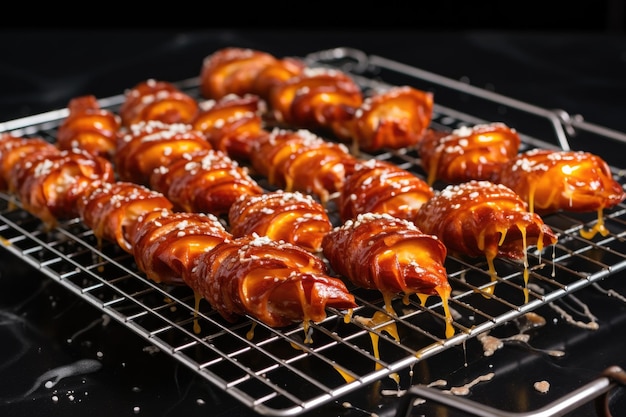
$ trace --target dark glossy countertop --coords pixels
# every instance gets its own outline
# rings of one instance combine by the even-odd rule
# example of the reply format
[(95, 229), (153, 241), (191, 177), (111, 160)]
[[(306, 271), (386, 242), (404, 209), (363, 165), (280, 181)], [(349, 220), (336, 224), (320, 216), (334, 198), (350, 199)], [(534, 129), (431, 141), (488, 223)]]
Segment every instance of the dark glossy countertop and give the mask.
[[(626, 133), (626, 35), (593, 31), (466, 30), (456, 32), (401, 30), (247, 30), (222, 28), (213, 30), (31, 30), (11, 29), (0, 32), (0, 122), (64, 107), (71, 97), (90, 93), (102, 98), (117, 94), (147, 78), (175, 81), (198, 76), (203, 57), (224, 46), (248, 47), (267, 51), (278, 56), (302, 56), (314, 51), (342, 46), (360, 49), (368, 54), (379, 55), (546, 108), (555, 108), (582, 115), (587, 121)], [(110, 320), (62, 288), (0, 250), (0, 313), (3, 319), (0, 334), (0, 414), (17, 417), (41, 415), (102, 416), (121, 415), (168, 416), (216, 416), (251, 415), (248, 410), (117, 323)], [(554, 381), (579, 379), (581, 385), (611, 364), (625, 366), (623, 336), (626, 326), (626, 304), (617, 302), (614, 310), (602, 311), (606, 299), (590, 289), (580, 293), (602, 324), (598, 332), (585, 331), (559, 321), (534, 337), (536, 346), (572, 348), (566, 357), (558, 360), (511, 346), (490, 358), (478, 358), (460, 348), (446, 352), (447, 368), (460, 379), (478, 364), (503, 370), (511, 377), (502, 391), (511, 394), (510, 401), (520, 403), (526, 390), (514, 385), (536, 380), (533, 374), (518, 375), (516, 364), (532, 363), (537, 376), (549, 369)], [(394, 402), (367, 388), (346, 398), (359, 410), (331, 403), (311, 415), (366, 416), (374, 414), (394, 415)], [(54, 370), (62, 376), (53, 387), (38, 384), (51, 378), (44, 373)], [(606, 285), (626, 293), (626, 286), (615, 276)], [(591, 405), (571, 416), (594, 416)], [(463, 354), (476, 361), (463, 368)], [(616, 402), (624, 404), (623, 392), (616, 394)], [(491, 399), (498, 405), (507, 405), (507, 399)], [(555, 316), (555, 311), (543, 311), (546, 317)], [(480, 398), (480, 388), (473, 397)]]

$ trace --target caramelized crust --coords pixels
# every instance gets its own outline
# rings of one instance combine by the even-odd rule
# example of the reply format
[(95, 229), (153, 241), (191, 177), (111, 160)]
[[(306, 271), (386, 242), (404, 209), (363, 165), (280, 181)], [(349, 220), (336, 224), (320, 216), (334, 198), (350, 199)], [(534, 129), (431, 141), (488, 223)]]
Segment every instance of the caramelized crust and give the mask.
[(275, 129), (266, 137), (257, 143), (251, 155), (251, 162), (254, 169), (261, 175), (267, 177), (270, 184), (289, 192), (298, 191), (314, 195), (319, 198), (324, 205), (329, 201), (330, 195), (341, 190), (345, 179), (352, 173), (356, 160), (350, 153), (345, 145), (326, 141), (307, 130), (303, 129), (295, 131)]
[(263, 127), (262, 115), (266, 112), (266, 103), (257, 96), (253, 95), (239, 96), (231, 94), (217, 100), (209, 100), (201, 104), (201, 110), (192, 123), (193, 128), (202, 132), (211, 144), (213, 148), (224, 152), (236, 160), (248, 160), (254, 143), (258, 138), (267, 134)]
[(218, 99), (229, 94), (244, 95), (253, 92), (255, 83), (259, 75), (267, 66), (275, 64), (278, 60), (274, 56), (265, 52), (246, 48), (228, 47), (219, 50), (206, 57), (203, 61), (200, 76), (200, 89), (203, 97), (211, 99)]
[(93, 95), (87, 95), (71, 99), (68, 105), (69, 115), (58, 128), (56, 141), (59, 149), (68, 149), (77, 148), (82, 149), (92, 154), (111, 159), (115, 152), (121, 125), (121, 120), (119, 116), (111, 111), (102, 109)]
[(78, 149), (55, 152), (31, 153), (15, 163), (10, 175), (14, 181), (16, 193), (25, 210), (39, 218), (49, 228), (56, 226), (57, 221), (78, 217), (77, 201), (84, 192), (95, 184), (114, 181), (114, 173), (112, 164), (106, 159)]
[(313, 129), (324, 129), (330, 131), (336, 130), (348, 120), (352, 118), (356, 109), (363, 103), (363, 97), (360, 87), (346, 74), (338, 70), (306, 68), (300, 75), (292, 77), (272, 89), (269, 100), (269, 104), (275, 118), (278, 122), (291, 127)]
[(306, 68), (305, 63), (299, 59), (287, 57), (275, 61), (267, 65), (259, 71), (251, 87), (251, 93), (259, 96), (265, 100), (269, 100), (273, 89), (293, 77), (301, 75)]
[(332, 224), (323, 206), (311, 196), (296, 192), (285, 192), (279, 191), (258, 195), (247, 195), (240, 198), (231, 206), (228, 217), (231, 233), (236, 237), (256, 234), (260, 236), (266, 236), (273, 240), (287, 242), (300, 246), (313, 253), (320, 252), (322, 239), (332, 228)]
[(463, 127), (456, 129), (449, 133), (437, 132), (430, 130), (425, 137), (419, 144), (418, 150), (422, 165), (428, 174), (427, 182), (432, 185), (437, 179), (449, 183), (459, 183), (471, 180), (482, 180), (495, 181), (502, 167), (518, 153), (521, 141), (519, 136), (515, 129), (510, 128), (504, 124), (496, 122), (496, 123), (476, 125), (472, 127)]
[(393, 163), (381, 160), (373, 159), (357, 163), (352, 174), (346, 178), (337, 202), (340, 216), (343, 222), (356, 218), (358, 214), (373, 213), (386, 213), (394, 217), (412, 220), (421, 206), (434, 195), (432, 188), (423, 180), (412, 173), (399, 167)]
[(357, 285), (364, 288), (379, 290), (383, 295), (387, 309), (392, 313), (391, 300), (392, 296), (399, 293), (407, 295), (416, 294), (425, 296), (436, 295), (440, 296), (446, 305), (451, 292), (444, 263), (447, 255), (447, 249), (437, 237), (420, 231), (412, 222), (396, 218), (386, 214), (367, 213), (358, 215), (355, 220), (349, 220), (326, 235), (323, 241), (323, 252), (335, 272), (349, 279)]
[(137, 218), (151, 211), (172, 208), (172, 203), (162, 194), (151, 190), (141, 185), (128, 182), (100, 183), (83, 192), (77, 202), (77, 210), (81, 219), (93, 232), (96, 237), (101, 241), (105, 240), (115, 242), (124, 250), (129, 253), (133, 254), (133, 235), (137, 226)]
[(157, 121), (146, 121), (132, 125), (129, 132), (122, 137), (118, 144), (114, 160), (120, 181), (134, 182), (143, 185), (149, 185), (150, 177), (155, 169), (168, 166), (174, 160), (178, 159), (182, 155), (204, 149), (212, 149), (211, 145), (206, 140), (201, 132), (193, 129), (189, 124), (168, 124)]
[(532, 149), (518, 155), (505, 165), (499, 177), (499, 181), (514, 190), (528, 203), (530, 211), (544, 213), (562, 210), (574, 212), (590, 212), (614, 206), (623, 201), (626, 195), (621, 185), (614, 179), (607, 163), (598, 156), (587, 152), (577, 151), (557, 151), (542, 149)]
[(247, 168), (243, 167), (222, 152), (210, 149), (203, 149), (193, 153), (183, 154), (177, 159), (166, 165), (155, 170), (150, 179), (150, 184), (152, 188), (165, 194), (175, 205), (178, 210), (209, 213), (217, 216), (226, 215), (234, 202), (243, 195), (258, 195), (264, 192), (263, 188), (248, 174)]
[(125, 99), (120, 108), (119, 114), (121, 117), (122, 125), (128, 127), (141, 121), (157, 120), (166, 123), (190, 123), (195, 117), (199, 108), (197, 101), (170, 82), (151, 79), (136, 84), (133, 88), (126, 92)]
[(274, 241), (266, 237), (247, 236), (220, 243), (210, 251), (198, 257), (192, 270), (196, 289), (222, 317), (229, 321), (235, 321), (239, 316), (247, 314), (260, 320), (272, 327), (282, 327), (297, 322), (303, 322), (305, 329), (309, 322), (319, 322), (326, 318), (326, 307), (342, 310), (356, 308), (354, 296), (349, 293), (342, 280), (328, 276), (326, 266), (320, 258), (298, 246), (283, 242)]
[(514, 191), (503, 185), (485, 181), (472, 181), (449, 186), (438, 192), (420, 208), (415, 218), (415, 225), (426, 233), (438, 236), (446, 246), (449, 252), (459, 255), (467, 255), (472, 257), (485, 256), (489, 266), (489, 271), (493, 280), (496, 274), (493, 262), (496, 256), (525, 261), (523, 265), (527, 266), (527, 247), (534, 244), (540, 252), (544, 247), (557, 243), (557, 236), (538, 214), (529, 212), (526, 204)]
[(8, 133), (2, 133), (0, 136), (0, 191), (8, 191), (15, 194), (17, 185), (11, 174), (13, 167), (19, 164), (26, 156), (35, 154), (42, 155), (46, 153), (59, 153), (59, 149), (51, 143), (39, 137), (33, 138), (29, 138), (18, 136)]
[(420, 142), (431, 121), (434, 101), (432, 93), (424, 91), (408, 86), (392, 87), (385, 91), (366, 98), (355, 114), (352, 120), (335, 130), (335, 134), (346, 139), (351, 138), (360, 149), (366, 151), (375, 151), (385, 148), (396, 149), (414, 146)]
[(165, 209), (147, 212), (138, 218), (132, 244), (133, 254), (139, 270), (145, 273), (148, 278), (158, 283), (174, 285), (189, 285), (192, 289), (196, 285), (191, 276), (191, 268), (197, 258), (211, 250), (217, 245), (230, 239), (230, 235), (215, 216), (200, 213), (174, 212)]

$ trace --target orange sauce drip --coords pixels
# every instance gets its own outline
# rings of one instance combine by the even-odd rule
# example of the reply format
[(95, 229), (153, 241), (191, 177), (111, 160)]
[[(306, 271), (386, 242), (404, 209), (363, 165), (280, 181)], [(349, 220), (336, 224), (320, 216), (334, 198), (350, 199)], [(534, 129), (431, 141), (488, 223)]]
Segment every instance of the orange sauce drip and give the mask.
[(252, 340), (254, 336), (254, 331), (256, 327), (257, 323), (258, 322), (252, 322), (250, 328), (246, 334), (247, 341), (248, 340)]
[[(367, 321), (367, 325), (371, 327), (377, 326), (384, 323), (388, 323), (378, 329), (380, 332), (385, 331), (397, 341), (399, 342), (400, 340), (396, 324), (392, 319), (390, 322), (389, 316), (383, 312), (377, 311), (372, 317), (372, 318)], [(370, 337), (372, 341), (373, 352), (375, 359), (380, 359), (379, 346), (379, 334), (370, 331)], [(376, 362), (376, 369), (380, 369), (380, 364)]]
[(599, 232), (602, 236), (606, 236), (611, 232), (605, 227), (603, 212), (603, 208), (599, 208), (597, 212), (597, 221), (595, 225), (591, 229), (587, 230), (580, 229), (580, 236), (586, 239), (592, 239)]
[(201, 332), (201, 328), (199, 323), (198, 320), (199, 305), (202, 298), (202, 297), (199, 293), (194, 291), (194, 313), (193, 330), (195, 334), (199, 334)]

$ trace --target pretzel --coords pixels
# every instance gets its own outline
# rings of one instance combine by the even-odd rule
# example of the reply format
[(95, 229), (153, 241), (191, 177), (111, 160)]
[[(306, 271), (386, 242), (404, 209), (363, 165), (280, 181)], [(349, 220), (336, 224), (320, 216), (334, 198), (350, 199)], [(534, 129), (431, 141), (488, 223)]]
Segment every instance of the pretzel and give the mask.
[(71, 99), (68, 105), (69, 113), (58, 128), (56, 142), (59, 149), (66, 149), (79, 148), (96, 155), (109, 159), (114, 155), (120, 133), (121, 123), (120, 117), (111, 111), (102, 109), (93, 95), (87, 95)]
[(226, 215), (234, 202), (243, 195), (257, 195), (264, 192), (263, 188), (249, 175), (247, 168), (241, 166), (235, 161), (222, 152), (211, 149), (202, 149), (196, 152), (181, 154), (178, 159), (174, 159), (168, 164), (154, 170), (149, 181), (152, 188), (163, 193), (174, 203), (177, 210), (209, 213), (217, 216)]
[(277, 242), (266, 237), (252, 236), (245, 236), (224, 242), (197, 258), (192, 269), (194, 285), (199, 292), (224, 319), (233, 322), (243, 315), (251, 315), (271, 327), (282, 327), (297, 322), (302, 322), (306, 331), (310, 322), (318, 322), (327, 318), (326, 309), (349, 310), (357, 306), (354, 297), (340, 279), (329, 276), (326, 265), (322, 259), (300, 247), (286, 242)]
[(197, 101), (172, 83), (162, 80), (148, 79), (139, 83), (125, 93), (125, 98), (120, 108), (119, 113), (123, 126), (128, 127), (142, 121), (157, 120), (166, 123), (190, 123), (195, 117), (199, 109)]
[(129, 132), (123, 135), (119, 142), (113, 160), (115, 164), (119, 180), (137, 183), (143, 185), (149, 185), (150, 177), (155, 169), (169, 165), (169, 163), (182, 155), (203, 149), (212, 149), (211, 145), (204, 137), (202, 132), (192, 129), (191, 125), (178, 123), (170, 124), (152, 120), (134, 124), (130, 127)]
[(163, 194), (149, 189), (144, 186), (129, 182), (121, 182), (99, 183), (82, 193), (76, 203), (79, 216), (85, 225), (91, 229), (101, 244), (104, 240), (115, 242), (124, 250), (129, 253), (133, 253), (133, 235), (137, 226), (137, 219), (146, 213), (154, 210), (171, 209), (173, 205)]
[(471, 180), (482, 180), (495, 181), (503, 165), (517, 155), (520, 146), (521, 140), (516, 130), (502, 123), (496, 122), (487, 124), (479, 124), (469, 127), (458, 128), (448, 133), (435, 131), (430, 129), (418, 146), (418, 150), (422, 165), (427, 174), (427, 182), (431, 185), (437, 180), (449, 183), (459, 183)]
[(424, 180), (412, 173), (384, 160), (371, 159), (357, 162), (353, 171), (346, 179), (337, 200), (337, 205), (342, 222), (353, 219), (359, 214), (372, 213), (386, 213), (396, 217), (411, 220), (424, 202), (431, 198), (434, 194), (433, 190)]
[(370, 152), (380, 150), (384, 148), (396, 149), (414, 146), (420, 142), (431, 121), (434, 102), (432, 93), (407, 86), (391, 87), (366, 98), (355, 113), (353, 118), (345, 123), (348, 127), (342, 126), (333, 130), (341, 138), (350, 138), (360, 150)]
[(353, 220), (348, 220), (342, 225), (335, 228), (325, 236), (322, 244), (323, 252), (333, 270), (340, 275), (347, 278), (360, 287), (377, 290), (381, 292), (385, 301), (385, 308), (392, 313), (391, 298), (397, 294), (411, 295), (416, 294), (421, 297), (436, 295), (442, 298), (449, 323), (451, 319), (447, 304), (451, 291), (444, 264), (447, 254), (447, 250), (443, 243), (435, 236), (422, 232), (410, 221), (396, 218), (385, 213), (368, 213), (359, 215)]
[(331, 222), (322, 204), (309, 195), (298, 192), (286, 192), (278, 191), (255, 195), (243, 195), (231, 206), (228, 217), (231, 233), (236, 237), (256, 234), (260, 236), (267, 236), (273, 240), (282, 241), (298, 245), (313, 253), (320, 252), (322, 239), (333, 227)]

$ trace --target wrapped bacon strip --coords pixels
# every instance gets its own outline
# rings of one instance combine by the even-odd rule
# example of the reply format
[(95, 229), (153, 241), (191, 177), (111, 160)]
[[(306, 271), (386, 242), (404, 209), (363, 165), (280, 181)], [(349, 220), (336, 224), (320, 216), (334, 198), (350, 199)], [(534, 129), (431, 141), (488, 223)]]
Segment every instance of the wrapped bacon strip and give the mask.
[(68, 105), (69, 115), (58, 128), (56, 142), (60, 149), (80, 148), (90, 153), (112, 160), (117, 145), (121, 121), (120, 117), (111, 111), (102, 109), (93, 95), (87, 95), (71, 99)]
[(393, 163), (381, 160), (373, 159), (359, 162), (355, 165), (353, 173), (347, 177), (337, 200), (338, 208), (341, 219), (345, 221), (356, 218), (358, 214), (373, 213), (386, 213), (398, 218), (412, 220), (422, 204), (434, 195), (432, 188), (423, 180), (412, 173), (399, 167)]
[(143, 271), (149, 279), (159, 283), (175, 285), (182, 285), (187, 284), (193, 288), (194, 282), (191, 278), (191, 268), (197, 258), (203, 254), (213, 249), (216, 245), (229, 240), (231, 236), (215, 216), (209, 214), (182, 212), (173, 212), (165, 209), (146, 212), (138, 217), (135, 230), (132, 237), (132, 251), (139, 270)]
[(313, 253), (320, 252), (322, 239), (333, 227), (326, 211), (322, 204), (309, 195), (298, 192), (286, 192), (279, 191), (256, 195), (245, 195), (240, 198), (231, 206), (228, 217), (231, 233), (236, 237), (256, 234), (262, 236), (266, 236), (273, 240), (282, 241), (298, 245)]
[(263, 188), (249, 175), (247, 168), (241, 166), (227, 155), (220, 151), (209, 149), (204, 149), (193, 153), (184, 154), (169, 164), (155, 170), (150, 179), (150, 184), (152, 188), (163, 193), (175, 204), (177, 209), (185, 211), (210, 213), (217, 216), (226, 215), (234, 202), (242, 195), (258, 195), (264, 192)]
[(8, 191), (15, 194), (17, 185), (12, 178), (11, 172), (13, 168), (17, 164), (28, 155), (36, 154), (41, 155), (45, 153), (59, 153), (59, 149), (56, 146), (40, 137), (32, 138), (28, 138), (14, 135), (10, 133), (2, 133), (0, 136), (0, 191)]
[(419, 144), (418, 149), (422, 165), (427, 173), (427, 182), (432, 185), (437, 179), (449, 183), (458, 183), (473, 180), (482, 180), (495, 181), (502, 167), (512, 159), (518, 152), (521, 140), (516, 130), (509, 127), (502, 123), (492, 123), (458, 128), (449, 133), (430, 131)]
[(425, 232), (439, 237), (451, 253), (474, 257), (485, 256), (493, 280), (496, 276), (493, 261), (498, 256), (523, 261), (527, 267), (527, 247), (534, 244), (540, 252), (544, 247), (557, 243), (557, 237), (549, 226), (545, 224), (539, 215), (528, 211), (526, 203), (511, 189), (501, 184), (497, 184), (487, 181), (472, 181), (449, 186), (438, 192), (419, 209), (414, 221), (418, 228)]
[(218, 50), (203, 59), (200, 77), (200, 90), (203, 97), (211, 99), (218, 99), (230, 94), (242, 95), (253, 93), (256, 81), (262, 71), (270, 65), (274, 65), (278, 60), (272, 55), (266, 52), (246, 48), (229, 47)]
[(57, 221), (78, 217), (77, 201), (83, 193), (95, 184), (114, 182), (114, 172), (112, 164), (106, 159), (78, 149), (55, 152), (32, 153), (15, 162), (10, 174), (14, 189), (25, 210), (36, 216), (49, 228), (56, 226)]
[(177, 159), (182, 155), (203, 149), (212, 149), (212, 147), (201, 132), (192, 129), (191, 125), (177, 123), (169, 124), (158, 121), (146, 121), (132, 125), (129, 132), (120, 139), (114, 159), (118, 176), (121, 181), (133, 182), (143, 185), (149, 185), (150, 177), (155, 169), (169, 165), (173, 160)]
[(447, 253), (447, 249), (437, 237), (420, 231), (412, 222), (381, 213), (359, 214), (354, 220), (349, 220), (326, 235), (323, 241), (323, 253), (328, 260), (332, 269), (337, 273), (349, 279), (360, 287), (377, 290), (382, 293), (388, 311), (393, 312), (390, 301), (394, 295), (401, 293), (405, 295), (417, 294), (421, 297), (435, 295), (441, 297), (447, 315), (451, 321), (447, 305), (451, 290), (444, 264)]
[(199, 110), (199, 106), (196, 100), (182, 91), (172, 83), (153, 79), (149, 79), (139, 83), (125, 93), (125, 99), (120, 108), (119, 114), (121, 117), (122, 125), (128, 127), (142, 121), (157, 120), (166, 123), (190, 123), (195, 117)]
[(358, 149), (370, 152), (380, 150), (384, 148), (396, 149), (418, 145), (431, 122), (434, 102), (432, 93), (424, 91), (408, 86), (401, 86), (390, 88), (366, 98), (356, 112), (351, 120), (334, 129), (337, 136), (353, 140)]
[(270, 327), (281, 327), (297, 322), (302, 322), (306, 329), (310, 322), (319, 322), (327, 318), (326, 307), (345, 310), (356, 307), (355, 299), (340, 279), (327, 275), (326, 264), (317, 256), (296, 245), (272, 240), (266, 237), (248, 236), (223, 242), (197, 259), (192, 270), (193, 287), (228, 321), (235, 321), (239, 316), (248, 314), (262, 321)]
[(251, 86), (250, 93), (257, 95), (267, 101), (271, 97), (273, 89), (282, 84), (293, 77), (301, 75), (306, 68), (305, 64), (301, 59), (290, 57), (286, 57), (277, 60), (265, 66), (258, 72), (254, 81)]
[(94, 234), (100, 241), (105, 240), (115, 242), (124, 250), (129, 253), (133, 253), (133, 240), (132, 236), (137, 226), (137, 218), (151, 211), (172, 208), (172, 204), (163, 194), (149, 189), (144, 186), (128, 182), (114, 182), (110, 183), (102, 183), (83, 192), (77, 202), (77, 208), (80, 218), (89, 228), (93, 230)]
[(252, 167), (261, 175), (267, 177), (270, 184), (289, 192), (298, 191), (317, 196), (323, 204), (327, 203), (331, 195), (341, 189), (347, 176), (351, 174), (357, 161), (350, 153), (345, 145), (326, 141), (308, 130), (302, 129), (295, 131), (275, 129), (266, 137), (257, 143), (251, 155)]
[(626, 194), (620, 183), (615, 180), (607, 163), (600, 157), (589, 152), (577, 151), (560, 151), (541, 149), (533, 149), (519, 154), (505, 165), (498, 178), (499, 182), (509, 187), (519, 194), (529, 204), (529, 210), (543, 214), (561, 210), (575, 212), (588, 212), (597, 211), (598, 221), (591, 231), (580, 231), (584, 237), (591, 238), (598, 232), (606, 236), (609, 232), (604, 225), (603, 211), (624, 201)]
[(324, 129), (330, 131), (337, 130), (353, 117), (356, 109), (360, 107), (363, 101), (363, 96), (360, 88), (356, 82), (345, 73), (336, 69), (314, 68), (306, 68), (301, 74), (290, 78), (272, 89), (268, 102), (275, 118), (278, 122), (291, 127), (313, 129)]
[(230, 94), (217, 100), (211, 100), (201, 103), (201, 110), (192, 123), (193, 128), (203, 133), (214, 149), (220, 150), (236, 160), (248, 160), (255, 140), (268, 133), (263, 129), (262, 114), (266, 112), (266, 104), (257, 96), (251, 95), (239, 96)]

